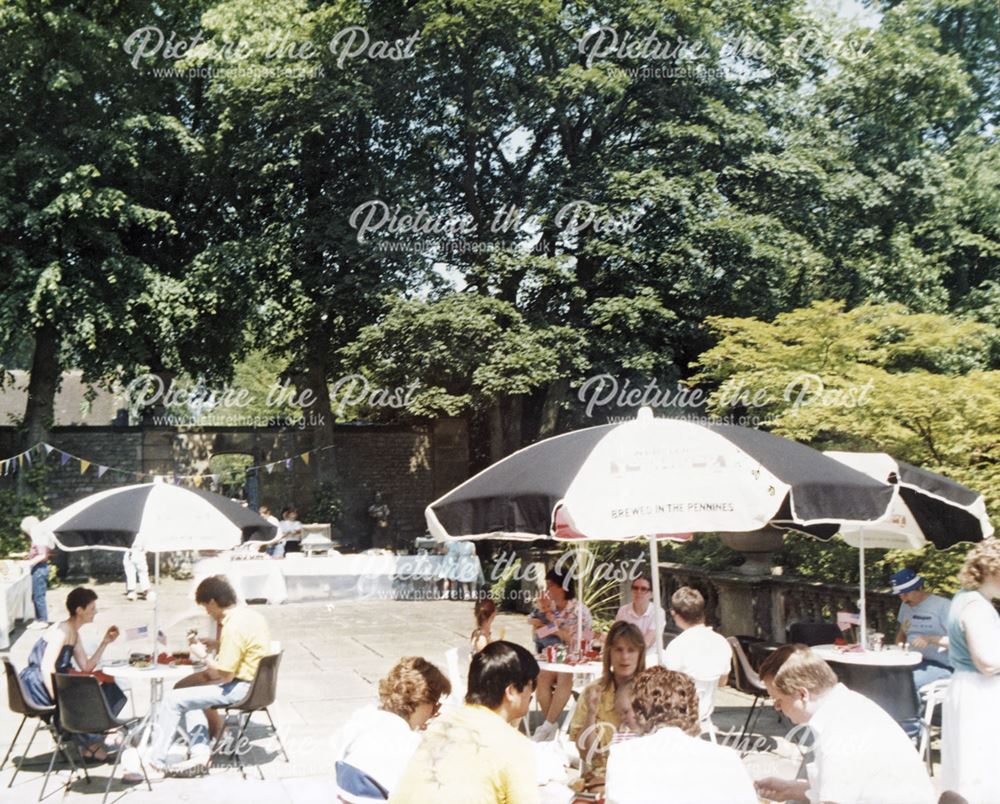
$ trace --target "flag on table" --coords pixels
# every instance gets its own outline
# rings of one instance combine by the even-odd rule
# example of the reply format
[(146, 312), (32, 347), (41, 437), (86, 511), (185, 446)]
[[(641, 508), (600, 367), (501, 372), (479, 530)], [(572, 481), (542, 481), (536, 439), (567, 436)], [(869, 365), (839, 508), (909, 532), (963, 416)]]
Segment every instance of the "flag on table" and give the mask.
[(162, 630), (158, 630), (158, 642), (164, 645), (168, 644), (167, 643), (167, 638), (165, 634)]
[(149, 637), (149, 628), (146, 626), (141, 626), (136, 628), (127, 629), (125, 633), (126, 641), (133, 641)]
[(851, 626), (860, 626), (860, 614), (841, 611), (842, 612), (837, 612), (837, 626), (842, 631), (847, 631)]

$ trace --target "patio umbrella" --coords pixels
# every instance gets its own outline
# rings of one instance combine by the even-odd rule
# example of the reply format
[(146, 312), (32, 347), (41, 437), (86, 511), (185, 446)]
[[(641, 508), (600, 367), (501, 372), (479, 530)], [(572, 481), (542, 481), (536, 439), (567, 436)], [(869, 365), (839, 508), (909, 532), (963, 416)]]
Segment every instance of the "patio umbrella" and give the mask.
[[(155, 585), (159, 584), (159, 552), (230, 549), (246, 539), (269, 540), (277, 529), (257, 513), (221, 495), (158, 481), (115, 488), (90, 495), (49, 516), (42, 523), (53, 535), (58, 546), (64, 550), (106, 549), (124, 552), (132, 548), (140, 548), (155, 553), (154, 569)], [(154, 605), (153, 652), (155, 657), (158, 632), (158, 595)]]
[(989, 520), (982, 495), (942, 475), (900, 461), (885, 453), (866, 453), (827, 451), (826, 455), (877, 480), (898, 488), (890, 506), (888, 516), (875, 524), (845, 523), (839, 526), (795, 527), (811, 535), (827, 539), (836, 532), (851, 546), (859, 549), (860, 589), (860, 644), (866, 645), (867, 630), (865, 596), (865, 548), (918, 549), (932, 543), (937, 549), (945, 549), (961, 542), (977, 542), (992, 535), (995, 530)]
[(429, 530), (436, 537), (531, 539), (535, 538), (621, 540), (649, 538), (655, 601), (660, 600), (655, 535), (721, 531), (738, 532), (755, 531), (775, 523), (822, 525), (876, 521), (885, 514), (896, 489), (803, 445), (766, 433), (736, 426), (654, 418), (650, 409), (642, 408), (634, 421), (579, 430), (535, 443), (492, 465), (428, 506), (425, 512)]

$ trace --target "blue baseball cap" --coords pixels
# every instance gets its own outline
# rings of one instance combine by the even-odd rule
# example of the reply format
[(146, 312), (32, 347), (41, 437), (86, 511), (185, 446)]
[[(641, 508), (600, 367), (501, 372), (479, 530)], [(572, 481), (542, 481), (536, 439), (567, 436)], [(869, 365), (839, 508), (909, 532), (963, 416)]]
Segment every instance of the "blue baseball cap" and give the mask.
[(923, 588), (924, 584), (924, 579), (913, 570), (906, 568), (897, 572), (891, 576), (892, 594), (897, 595)]

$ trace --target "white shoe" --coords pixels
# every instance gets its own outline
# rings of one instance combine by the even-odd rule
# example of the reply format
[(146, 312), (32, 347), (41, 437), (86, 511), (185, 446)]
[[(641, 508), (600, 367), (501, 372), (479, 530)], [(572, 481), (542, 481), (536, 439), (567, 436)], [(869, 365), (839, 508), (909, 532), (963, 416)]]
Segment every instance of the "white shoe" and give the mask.
[(136, 601), (137, 597), (137, 595), (135, 591), (131, 591), (126, 594), (126, 598), (130, 601)]
[(535, 742), (544, 742), (552, 740), (556, 735), (558, 731), (557, 724), (547, 721), (536, 730), (532, 738)]

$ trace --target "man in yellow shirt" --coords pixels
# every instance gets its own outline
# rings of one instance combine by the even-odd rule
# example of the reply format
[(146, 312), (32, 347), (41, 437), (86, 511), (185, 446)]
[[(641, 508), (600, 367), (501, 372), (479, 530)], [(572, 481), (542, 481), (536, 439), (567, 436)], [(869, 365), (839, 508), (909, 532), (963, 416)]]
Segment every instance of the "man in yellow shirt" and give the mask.
[[(236, 594), (223, 575), (204, 579), (197, 588), (195, 598), (213, 620), (221, 626), (221, 635), (217, 646), (210, 640), (191, 642), (191, 658), (203, 660), (206, 666), (204, 670), (184, 680), (164, 696), (157, 716), (157, 731), (149, 755), (149, 763), (154, 775), (198, 775), (207, 772), (211, 759), (210, 736), (205, 711), (213, 706), (235, 703), (245, 697), (255, 676), (261, 658), (270, 653), (271, 641), (268, 624), (260, 614), (237, 604)], [(179, 725), (190, 747), (190, 758), (168, 766), (167, 759)], [(216, 659), (207, 658), (208, 647), (217, 647)]]
[(516, 729), (516, 723), (527, 713), (539, 668), (533, 656), (524, 647), (505, 641), (489, 643), (471, 659), (465, 705), (439, 718), (431, 725), (389, 800), (393, 804), (536, 804), (539, 798), (532, 743)]

